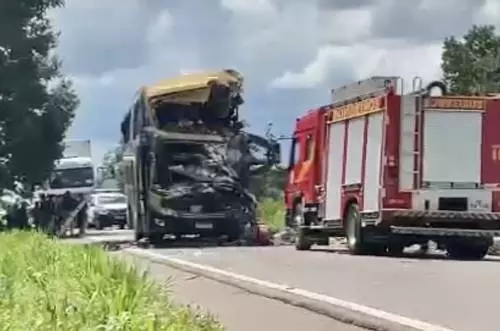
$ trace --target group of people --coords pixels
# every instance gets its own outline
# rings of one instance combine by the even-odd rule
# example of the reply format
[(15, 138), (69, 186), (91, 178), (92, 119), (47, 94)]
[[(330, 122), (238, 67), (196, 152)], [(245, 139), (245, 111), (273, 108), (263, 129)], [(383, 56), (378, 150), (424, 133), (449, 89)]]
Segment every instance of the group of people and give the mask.
[[(86, 203), (82, 206), (75, 217), (74, 221), (67, 222), (69, 217), (73, 216), (72, 214), (84, 199), (84, 196), (73, 196), (68, 190), (61, 196), (57, 196), (40, 194), (38, 201), (36, 202), (32, 212), (35, 227), (41, 231), (53, 235), (58, 235), (61, 231), (68, 230), (73, 234), (75, 224), (79, 230), (79, 235), (83, 235), (87, 226), (86, 221)], [(69, 229), (62, 229), (66, 227)]]

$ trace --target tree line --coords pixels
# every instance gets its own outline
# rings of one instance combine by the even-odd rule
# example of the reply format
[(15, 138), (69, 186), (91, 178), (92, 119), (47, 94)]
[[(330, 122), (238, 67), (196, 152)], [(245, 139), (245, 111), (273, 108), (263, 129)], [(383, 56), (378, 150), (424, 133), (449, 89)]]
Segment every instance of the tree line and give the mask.
[[(63, 0), (0, 0), (0, 187), (11, 187), (15, 181), (30, 185), (42, 182), (53, 168), (53, 162), (62, 155), (62, 141), (79, 105), (79, 100), (70, 80), (63, 73), (61, 69), (62, 63), (57, 54), (59, 32), (52, 25), (47, 15), (48, 11), (65, 6)], [(474, 26), (462, 37), (451, 36), (444, 40), (441, 62), (442, 79), (451, 93), (500, 93), (500, 37), (491, 25)], [(252, 189), (259, 197), (277, 197), (286, 180), (286, 171), (282, 169), (274, 169), (255, 180)], [(111, 169), (114, 168), (122, 150), (119, 146), (105, 156), (103, 177), (113, 177)]]
[(58, 35), (47, 16), (48, 10), (64, 6), (63, 0), (2, 0), (0, 4), (0, 187), (12, 187), (15, 181), (30, 185), (44, 180), (52, 169), (54, 160), (60, 157), (62, 150), (61, 143), (78, 107), (79, 101), (70, 81), (61, 71), (62, 64), (55, 51), (57, 47)]

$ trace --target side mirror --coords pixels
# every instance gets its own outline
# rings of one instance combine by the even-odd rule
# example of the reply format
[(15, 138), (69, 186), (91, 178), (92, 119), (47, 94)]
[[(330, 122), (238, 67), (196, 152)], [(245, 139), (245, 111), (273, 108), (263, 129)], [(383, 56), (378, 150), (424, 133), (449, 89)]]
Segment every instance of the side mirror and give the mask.
[(279, 143), (277, 142), (272, 142), (267, 156), (267, 160), (269, 165), (275, 165), (280, 163), (281, 161), (281, 147)]

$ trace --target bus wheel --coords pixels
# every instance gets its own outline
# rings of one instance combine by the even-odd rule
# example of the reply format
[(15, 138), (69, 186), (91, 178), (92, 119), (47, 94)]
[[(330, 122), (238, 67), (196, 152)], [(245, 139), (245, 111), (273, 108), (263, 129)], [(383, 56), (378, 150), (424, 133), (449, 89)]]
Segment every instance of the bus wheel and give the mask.
[(143, 239), (144, 238), (144, 234), (141, 232), (136, 230), (135, 232), (134, 230), (134, 240), (137, 242)]
[(127, 205), (126, 218), (126, 222), (129, 229), (133, 229), (134, 227), (132, 216), (132, 210), (129, 204)]

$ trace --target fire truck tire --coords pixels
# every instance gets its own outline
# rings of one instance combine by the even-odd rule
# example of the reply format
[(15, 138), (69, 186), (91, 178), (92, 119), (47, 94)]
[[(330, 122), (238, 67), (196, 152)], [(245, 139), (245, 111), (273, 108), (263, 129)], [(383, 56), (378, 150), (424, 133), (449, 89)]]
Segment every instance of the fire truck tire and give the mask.
[(384, 245), (379, 245), (375, 243), (366, 242), (363, 237), (363, 230), (361, 226), (361, 215), (359, 209), (358, 203), (351, 203), (347, 208), (345, 216), (345, 220), (346, 228), (345, 230), (347, 238), (347, 245), (350, 252), (357, 255), (364, 255), (369, 254), (380, 255), (384, 253), (385, 249)]
[(310, 250), (312, 243), (310, 242), (305, 234), (305, 230), (300, 228), (299, 228), (297, 232), (297, 234), (295, 242), (295, 246), (296, 250), (301, 251)]
[(486, 243), (482, 244), (478, 243), (456, 242), (453, 242), (448, 244), (446, 248), (447, 250), (447, 256), (453, 259), (464, 260), (481, 260), (487, 255), (490, 245)]
[(404, 251), (405, 246), (402, 244), (398, 242), (390, 242), (387, 246), (387, 252), (389, 256), (398, 257), (402, 256)]

